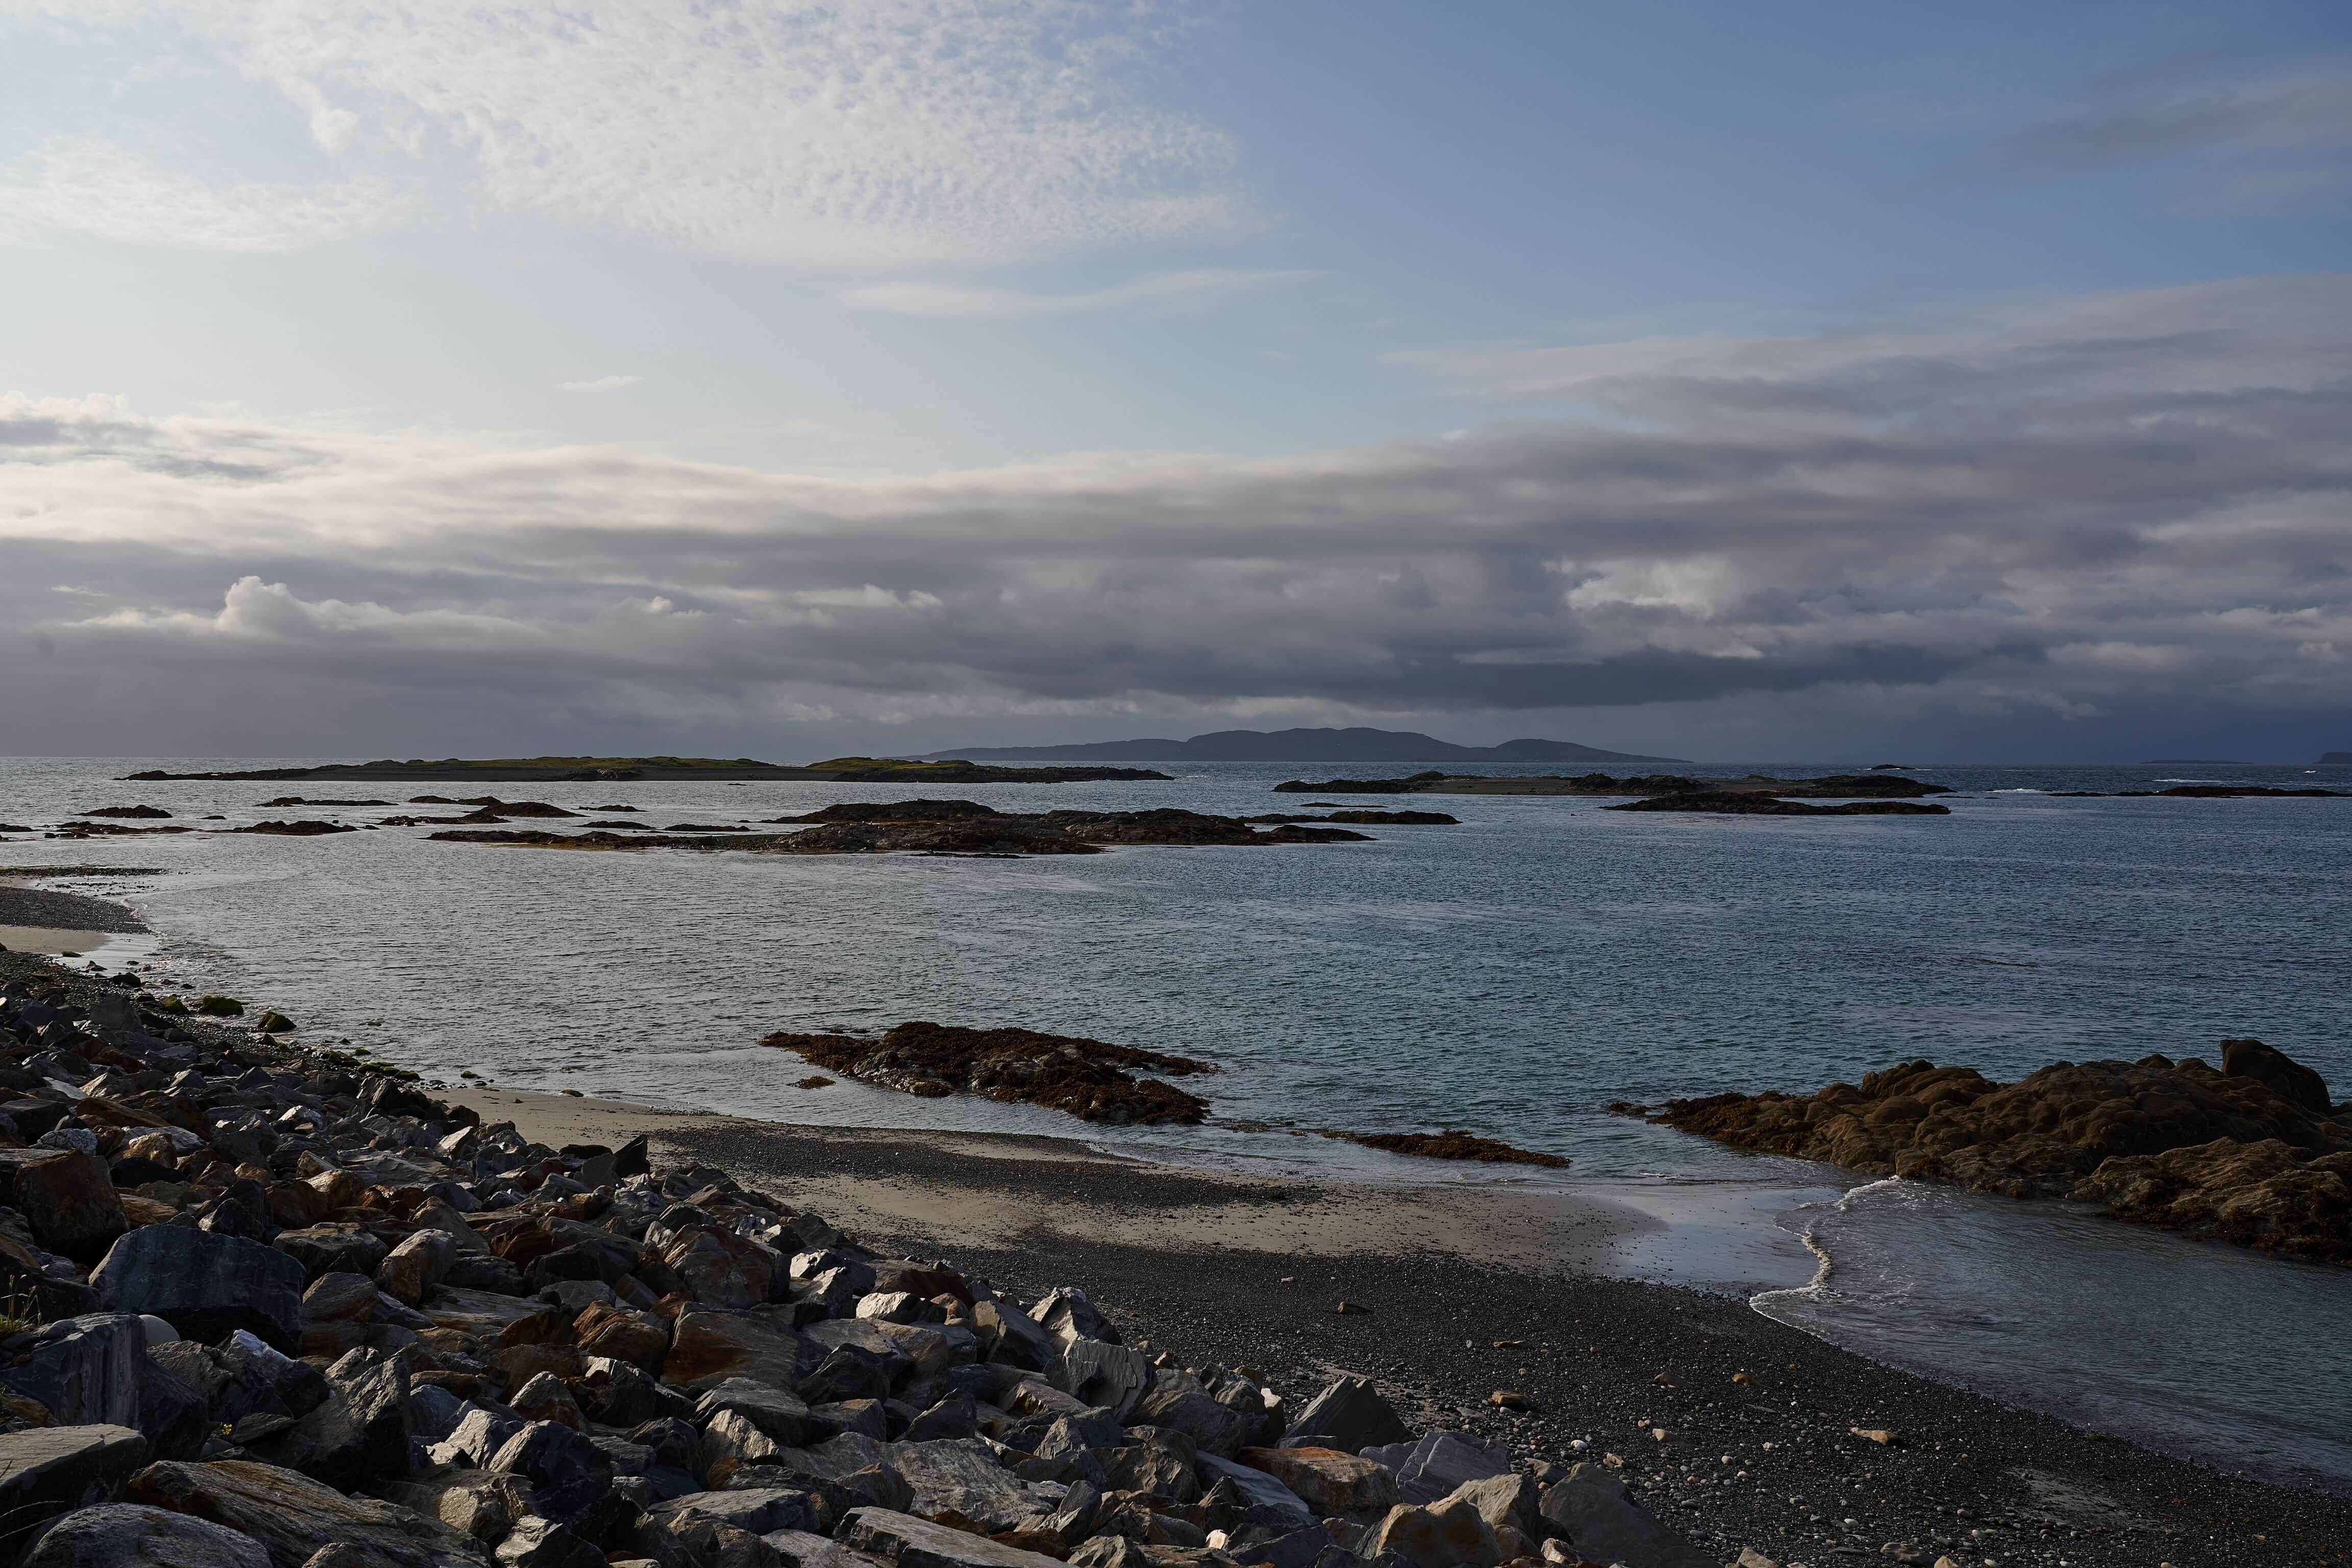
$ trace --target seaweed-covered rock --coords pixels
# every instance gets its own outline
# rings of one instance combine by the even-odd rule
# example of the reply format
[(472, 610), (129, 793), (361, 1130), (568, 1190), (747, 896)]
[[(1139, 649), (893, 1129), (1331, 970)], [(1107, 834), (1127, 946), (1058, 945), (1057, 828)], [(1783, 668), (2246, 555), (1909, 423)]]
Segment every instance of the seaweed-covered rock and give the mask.
[(762, 1037), (761, 1044), (791, 1050), (826, 1070), (920, 1096), (933, 1097), (961, 1091), (1047, 1106), (1086, 1120), (1113, 1124), (1197, 1123), (1207, 1111), (1206, 1102), (1159, 1079), (1136, 1077), (1137, 1068), (1180, 1076), (1214, 1072), (1212, 1063), (1088, 1038), (1049, 1035), (1019, 1028), (977, 1029), (912, 1020), (878, 1037), (780, 1032)]

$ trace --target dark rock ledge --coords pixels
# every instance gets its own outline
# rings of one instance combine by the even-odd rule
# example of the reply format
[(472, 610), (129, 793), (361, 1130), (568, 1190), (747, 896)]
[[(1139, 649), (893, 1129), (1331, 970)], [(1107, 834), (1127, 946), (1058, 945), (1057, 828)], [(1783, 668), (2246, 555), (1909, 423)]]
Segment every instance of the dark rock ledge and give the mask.
[(17, 1098), (0, 1106), (0, 1263), (16, 1315), (0, 1343), (0, 1552), (24, 1568), (1436, 1568), (1622, 1563), (1632, 1568), (1712, 1568), (1601, 1463), (1520, 1462), (1459, 1432), (1413, 1432), (1370, 1382), (1344, 1375), (1296, 1408), (1251, 1373), (1133, 1347), (1080, 1288), (1056, 1287), (1024, 1308), (950, 1261), (887, 1257), (712, 1168), (654, 1169), (645, 1145), (546, 1147), (332, 1053), (304, 1054), (154, 1012), (82, 976), (16, 959), (0, 961), (0, 1055)]
[(2220, 1071), (2197, 1058), (2053, 1064), (2010, 1086), (1989, 1080), (1971, 1068), (1917, 1061), (1864, 1075), (1860, 1086), (1837, 1082), (1811, 1096), (1727, 1094), (1671, 1102), (1648, 1119), (1744, 1148), (1813, 1159), (1871, 1173), (1946, 1183), (2021, 1198), (2058, 1197), (2099, 1204), (2114, 1216), (2318, 1262), (2352, 1265), (2352, 1103), (2334, 1107), (2321, 1075), (2256, 1038), (2223, 1040)]
[(1242, 819), (1164, 808), (1128, 812), (1065, 810), (1036, 814), (1006, 814), (968, 800), (916, 800), (889, 803), (845, 803), (797, 816), (769, 819), (770, 824), (799, 826), (799, 832), (765, 834), (680, 824), (693, 832), (598, 829), (571, 834), (532, 829), (452, 829), (427, 836), (440, 841), (584, 850), (631, 850), (651, 848), (719, 849), (797, 855), (881, 854), (897, 851), (991, 858), (1043, 854), (1093, 854), (1111, 846), (1229, 846), (1364, 841), (1370, 837), (1343, 827), (1286, 824), (1261, 829)]

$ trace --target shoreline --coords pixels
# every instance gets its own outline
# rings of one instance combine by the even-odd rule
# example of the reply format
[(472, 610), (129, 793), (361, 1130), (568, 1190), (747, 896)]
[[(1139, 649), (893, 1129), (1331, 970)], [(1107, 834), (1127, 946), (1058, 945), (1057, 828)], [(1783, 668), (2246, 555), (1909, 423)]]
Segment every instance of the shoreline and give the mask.
[[(615, 1143), (645, 1132), (660, 1161), (715, 1165), (785, 1203), (820, 1212), (866, 1246), (949, 1259), (1017, 1294), (1076, 1281), (1130, 1331), (1186, 1356), (1254, 1366), (1285, 1394), (1307, 1394), (1339, 1372), (1371, 1376), (1416, 1423), (1470, 1432), (1525, 1453), (1566, 1460), (1611, 1453), (1660, 1517), (1727, 1563), (1749, 1546), (1790, 1568), (1904, 1549), (1918, 1563), (2066, 1563), (2074, 1568), (2352, 1563), (2352, 1497), (2231, 1475), (1877, 1363), (1761, 1314), (1742, 1297), (1580, 1271), (1602, 1247), (1662, 1223), (1605, 1198), (1446, 1185), (1413, 1187), (1262, 1179), (1158, 1164), (1055, 1136), (807, 1128), (539, 1091), (452, 1090), (489, 1121), (513, 1120), (526, 1136)], [(1502, 1388), (1528, 1397), (1526, 1415), (1486, 1404)], [(1885, 1447), (1854, 1433), (1892, 1431)]]

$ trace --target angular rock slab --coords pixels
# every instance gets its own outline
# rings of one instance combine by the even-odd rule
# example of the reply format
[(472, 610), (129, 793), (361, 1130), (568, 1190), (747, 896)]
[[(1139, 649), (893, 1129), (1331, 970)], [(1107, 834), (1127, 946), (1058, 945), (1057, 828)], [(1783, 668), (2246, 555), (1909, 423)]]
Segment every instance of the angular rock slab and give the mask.
[(1405, 1504), (1393, 1508), (1359, 1548), (1360, 1554), (1377, 1559), (1392, 1552), (1418, 1568), (1492, 1568), (1502, 1560), (1495, 1532), (1468, 1500), (1446, 1502), (1430, 1510)]
[(1510, 1466), (1484, 1448), (1448, 1432), (1433, 1432), (1422, 1436), (1396, 1466), (1401, 1493), (1406, 1502), (1426, 1505), (1451, 1495), (1466, 1483), (1508, 1474)]
[(66, 1426), (104, 1424), (131, 1427), (138, 1425), (140, 1372), (145, 1357), (146, 1331), (134, 1315), (102, 1312), (58, 1321), (0, 1342), (0, 1386), (37, 1402)]
[(1011, 1473), (1003, 1468), (983, 1441), (974, 1439), (902, 1443), (887, 1447), (887, 1462), (908, 1485), (912, 1495), (908, 1513), (962, 1530), (996, 1533), (1014, 1530), (1046, 1511)]
[(272, 1568), (269, 1553), (250, 1536), (203, 1520), (151, 1507), (127, 1504), (111, 1504), (81, 1510), (55, 1521), (33, 1542), (19, 1568)]
[(345, 1495), (292, 1471), (248, 1461), (222, 1460), (202, 1463), (158, 1462), (132, 1477), (125, 1500), (190, 1515), (247, 1534), (263, 1545), (274, 1568), (300, 1568), (326, 1547), (341, 1547), (361, 1568), (491, 1568), (488, 1550), (438, 1522), (391, 1504)]
[(302, 1295), (308, 1279), (302, 1265), (285, 1253), (251, 1241), (177, 1225), (152, 1225), (131, 1232), (114, 1243), (90, 1277), (101, 1306), (110, 1311), (153, 1314), (171, 1323), (184, 1337), (210, 1343), (245, 1329), (288, 1355), (299, 1352)]
[(1263, 1470), (1205, 1453), (1196, 1460), (1202, 1479), (1213, 1486), (1219, 1480), (1230, 1480), (1249, 1501), (1254, 1522), (1273, 1525), (1277, 1521), (1295, 1527), (1315, 1522), (1315, 1516), (1304, 1500), (1274, 1476)]
[(120, 1425), (87, 1425), (31, 1429), (0, 1436), (0, 1556), (55, 1516), (115, 1500), (131, 1476), (145, 1462), (150, 1446), (137, 1430)]
[(1540, 1516), (1567, 1536), (1570, 1545), (1585, 1559), (1604, 1563), (1624, 1563), (1628, 1568), (1719, 1568), (1715, 1558), (1685, 1542), (1632, 1499), (1623, 1482), (1603, 1468), (1585, 1461), (1571, 1468), (1566, 1479), (1543, 1491)]
[(797, 1387), (800, 1359), (799, 1341), (761, 1316), (746, 1311), (689, 1307), (678, 1312), (663, 1371), (663, 1380), (690, 1386), (708, 1386), (735, 1376), (788, 1390)]
[(1394, 1475), (1382, 1466), (1357, 1455), (1318, 1447), (1242, 1449), (1235, 1457), (1240, 1464), (1268, 1472), (1322, 1517), (1382, 1515), (1401, 1500)]
[(1367, 1379), (1340, 1376), (1324, 1389), (1292, 1419), (1281, 1446), (1328, 1447), (1354, 1455), (1366, 1448), (1412, 1441), (1413, 1436), (1395, 1411)]
[(850, 1512), (835, 1533), (837, 1544), (898, 1568), (1063, 1568), (1055, 1558), (1002, 1544), (987, 1538), (892, 1510), (863, 1507)]

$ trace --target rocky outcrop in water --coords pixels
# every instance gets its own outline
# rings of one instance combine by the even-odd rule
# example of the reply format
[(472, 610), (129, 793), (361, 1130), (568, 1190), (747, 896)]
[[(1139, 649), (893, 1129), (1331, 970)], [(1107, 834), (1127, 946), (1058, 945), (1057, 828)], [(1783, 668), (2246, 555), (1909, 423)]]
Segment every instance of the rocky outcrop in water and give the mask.
[(911, 853), (992, 858), (1098, 853), (1105, 846), (1226, 846), (1364, 841), (1368, 836), (1341, 827), (1283, 825), (1262, 830), (1244, 820), (1170, 808), (1127, 812), (1066, 810), (1031, 815), (1006, 813), (970, 801), (918, 799), (891, 803), (843, 803), (804, 815), (771, 820), (773, 825), (812, 824), (793, 834), (757, 834), (730, 828), (697, 827), (692, 833), (622, 833), (607, 827), (570, 835), (537, 830), (446, 830), (429, 837), (446, 841), (599, 850), (655, 848), (730, 849), (799, 855)]
[(1949, 807), (1937, 803), (1892, 799), (1853, 800), (1828, 806), (1753, 792), (1694, 791), (1671, 794), (1623, 803), (1602, 808), (1609, 811), (1698, 813), (1732, 815), (1830, 816), (1949, 815)]
[[(79, 974), (0, 959), (0, 1073), (24, 1079), (0, 1114), (0, 1266), (30, 1324), (0, 1342), (0, 1549), (28, 1568), (588, 1568), (625, 1563), (686, 1568), (1423, 1568), (1610, 1560), (1664, 1568), (1706, 1563), (1600, 1466), (1523, 1461), (1460, 1433), (1414, 1432), (1369, 1383), (1343, 1376), (1297, 1413), (1255, 1374), (1133, 1347), (1082, 1289), (1061, 1286), (1024, 1307), (950, 1261), (886, 1257), (714, 1168), (656, 1169), (646, 1145), (549, 1147), (422, 1093), (403, 1078), (155, 1014)], [(88, 1075), (81, 1099), (47, 1087)]]
[(1209, 1062), (1083, 1037), (1064, 1037), (1015, 1028), (977, 1029), (912, 1020), (877, 1037), (778, 1032), (762, 1038), (761, 1044), (790, 1050), (825, 1070), (926, 1098), (967, 1091), (1001, 1100), (1028, 1102), (1066, 1111), (1084, 1120), (1112, 1124), (1199, 1123), (1208, 1103), (1158, 1079), (1135, 1077), (1138, 1069), (1186, 1077), (1217, 1071)]
[(1729, 1094), (1671, 1102), (1650, 1119), (1740, 1147), (2021, 1197), (2062, 1197), (2102, 1204), (2115, 1215), (2313, 1260), (2352, 1264), (2352, 1105), (2333, 1108), (2320, 1076), (2259, 1039), (2224, 1040), (2221, 1070), (2196, 1058), (2057, 1064), (2005, 1086), (1968, 1068), (1915, 1061), (1803, 1096)]
[(1513, 776), (1456, 775), (1430, 771), (1398, 778), (1286, 782), (1274, 786), (1276, 793), (1342, 794), (1420, 794), (1530, 795), (1657, 796), (1699, 794), (1750, 794), (1792, 798), (1895, 799), (1951, 793), (1948, 787), (1885, 772), (1791, 779), (1758, 774), (1723, 781), (1667, 774), (1616, 777), (1600, 772), (1580, 775)]
[(1424, 1158), (1491, 1163), (1515, 1163), (1550, 1168), (1567, 1168), (1572, 1163), (1565, 1156), (1520, 1149), (1502, 1142), (1454, 1129), (1433, 1133), (1367, 1133), (1323, 1130), (1320, 1135), (1395, 1153)]

